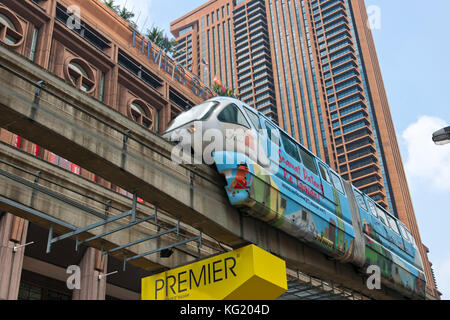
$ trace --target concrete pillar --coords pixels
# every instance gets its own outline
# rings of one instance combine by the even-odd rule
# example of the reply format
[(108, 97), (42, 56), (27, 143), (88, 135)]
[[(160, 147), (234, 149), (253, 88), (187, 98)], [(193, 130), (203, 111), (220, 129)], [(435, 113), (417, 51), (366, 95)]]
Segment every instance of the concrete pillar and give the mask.
[(15, 246), (25, 244), (28, 227), (28, 221), (14, 216), (8, 213), (3, 213), (0, 217), (0, 300), (17, 300), (19, 291), (25, 248), (18, 248), (16, 253), (13, 249)]
[(79, 266), (81, 270), (81, 276), (80, 289), (75, 289), (72, 298), (74, 300), (105, 300), (106, 294), (106, 277), (99, 279), (99, 275), (106, 273), (107, 263), (107, 256), (103, 256), (103, 260), (101, 257), (101, 253), (99, 250), (92, 248), (88, 248)]

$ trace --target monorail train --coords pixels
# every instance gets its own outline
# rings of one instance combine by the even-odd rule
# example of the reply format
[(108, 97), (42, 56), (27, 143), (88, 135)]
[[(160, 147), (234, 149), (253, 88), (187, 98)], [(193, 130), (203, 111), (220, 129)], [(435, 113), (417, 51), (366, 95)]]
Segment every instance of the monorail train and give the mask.
[[(313, 154), (266, 117), (241, 101), (232, 98), (216, 97), (181, 114), (174, 119), (163, 136), (167, 139), (183, 146), (187, 144), (200, 154), (208, 148), (206, 155), (211, 155), (219, 173), (225, 176), (227, 183), (226, 190), (230, 203), (243, 212), (259, 219), (311, 245), (337, 260), (357, 266), (362, 273), (366, 273), (368, 267), (375, 265), (380, 268), (382, 283), (410, 298), (424, 300), (426, 283), (421, 257), (413, 236), (404, 224), (371, 199), (345, 180), (324, 162)], [(224, 139), (213, 148), (207, 146), (212, 140), (211, 131), (221, 133), (223, 138), (216, 134), (215, 139)], [(185, 134), (191, 139), (179, 139)], [(202, 142), (196, 144), (194, 140), (200, 138)], [(235, 143), (240, 139), (244, 143)]]

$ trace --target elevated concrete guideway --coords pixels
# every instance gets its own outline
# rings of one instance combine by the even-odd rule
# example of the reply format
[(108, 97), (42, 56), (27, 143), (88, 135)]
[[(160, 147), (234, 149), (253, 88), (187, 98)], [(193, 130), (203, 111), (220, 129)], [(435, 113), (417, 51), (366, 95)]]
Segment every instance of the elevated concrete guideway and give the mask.
[[(54, 224), (55, 232), (61, 234), (72, 231), (71, 227), (79, 228), (96, 223), (107, 217), (116, 216), (129, 210), (132, 205), (132, 198), (122, 195), (66, 170), (24, 152), (6, 144), (0, 142), (0, 209), (15, 214), (41, 226), (48, 228), (52, 222), (45, 218), (29, 213), (34, 210), (56, 220)], [(158, 226), (154, 224), (152, 219), (135, 227), (126, 229), (86, 243), (90, 246), (107, 251), (134, 241), (145, 238), (176, 226), (177, 221), (158, 210)], [(159, 255), (152, 255), (145, 259), (136, 260), (133, 264), (149, 271), (160, 271), (181, 264), (191, 263), (199, 257), (205, 257), (222, 250), (214, 240), (204, 236), (202, 250), (197, 249), (197, 243), (193, 242), (181, 247), (182, 251), (176, 250), (170, 259), (161, 259)], [(127, 257), (140, 254), (178, 241), (176, 235), (172, 233), (164, 236), (157, 241), (147, 241), (123, 250), (116, 251), (112, 255), (121, 261)], [(123, 219), (112, 224), (94, 229), (87, 233), (80, 235), (80, 241), (115, 229), (130, 223), (129, 219)], [(137, 218), (141, 219), (154, 214), (154, 208), (147, 205), (137, 204)], [(193, 228), (182, 224), (180, 234), (182, 238), (189, 238), (199, 233)], [(64, 225), (57, 224), (60, 220)]]
[[(71, 86), (25, 59), (0, 47), (0, 126), (25, 138), (59, 155), (131, 192), (137, 190), (139, 197), (178, 218), (184, 223), (233, 248), (252, 243), (284, 259), (290, 268), (346, 286), (374, 298), (386, 299), (397, 296), (389, 290), (375, 291), (368, 290), (363, 276), (355, 271), (354, 267), (336, 262), (299, 241), (255, 219), (243, 216), (229, 205), (223, 186), (223, 178), (209, 167), (201, 165), (194, 168), (178, 165), (170, 160), (172, 145), (158, 136), (138, 126), (131, 120)], [(7, 191), (13, 184), (3, 187), (0, 195), (29, 206), (30, 198), (25, 195)], [(34, 167), (52, 169), (39, 159), (34, 159)], [(46, 86), (38, 92), (34, 83), (45, 80)], [(101, 194), (100, 186), (90, 182), (89, 188)], [(0, 157), (4, 158), (8, 153), (7, 148), (2, 145)], [(28, 219), (33, 218), (24, 210), (20, 215)], [(60, 209), (47, 214), (60, 214)], [(172, 267), (184, 262), (178, 260)]]

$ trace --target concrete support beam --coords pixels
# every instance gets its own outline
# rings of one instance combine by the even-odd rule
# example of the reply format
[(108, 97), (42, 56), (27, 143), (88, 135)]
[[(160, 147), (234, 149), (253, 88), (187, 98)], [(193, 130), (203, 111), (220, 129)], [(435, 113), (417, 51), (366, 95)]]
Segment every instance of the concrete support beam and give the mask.
[[(0, 170), (8, 174), (22, 178), (31, 185), (41, 187), (59, 196), (64, 196), (75, 202), (96, 210), (100, 213), (106, 213), (104, 203), (111, 201), (111, 207), (108, 212), (111, 217), (130, 210), (133, 200), (111, 190), (49, 163), (8, 145), (0, 143)], [(79, 228), (98, 222), (101, 219), (80, 209), (27, 186), (21, 184), (0, 174), (0, 195), (5, 197), (26, 207), (34, 209)], [(205, 246), (198, 250), (196, 243), (190, 243), (182, 247), (184, 254), (176, 250), (169, 259), (161, 259), (158, 254), (151, 255), (143, 259), (132, 261), (135, 265), (150, 271), (159, 271), (193, 261), (196, 256), (208, 256), (217, 252), (212, 243), (208, 245), (211, 240), (204, 239)], [(145, 223), (107, 236), (101, 239), (86, 244), (99, 249), (109, 250), (157, 233), (159, 229), (152, 224)], [(172, 243), (179, 241), (175, 234), (169, 234), (156, 240), (149, 241), (112, 254), (115, 258), (122, 260), (126, 257), (141, 254)], [(49, 221), (35, 216), (26, 211), (15, 208), (0, 201), (0, 210), (8, 211), (18, 216), (25, 218), (34, 223), (48, 229), (50, 225)], [(130, 219), (123, 219), (106, 227), (94, 229), (88, 233), (80, 235), (80, 241), (124, 225)], [(137, 209), (137, 218), (154, 215), (154, 208), (138, 204)], [(168, 226), (174, 226), (176, 221), (159, 212), (158, 217), (159, 222)], [(188, 237), (199, 235), (196, 230), (182, 224), (182, 233)], [(55, 225), (55, 236), (72, 231)], [(35, 183), (35, 177), (27, 172), (33, 173), (40, 172), (40, 179)]]
[(25, 247), (17, 248), (16, 253), (13, 247), (25, 244), (28, 225), (27, 221), (8, 213), (2, 213), (0, 220), (0, 300), (16, 300), (18, 297)]
[[(139, 126), (135, 122), (67, 84), (60, 79), (31, 64), (23, 58), (0, 47), (0, 64), (12, 69), (32, 81), (44, 80), (47, 84), (45, 88), (53, 93), (41, 91), (39, 105), (34, 104), (36, 87), (19, 76), (0, 68), (0, 126), (25, 138), (59, 155), (129, 191), (138, 190), (140, 197), (164, 210), (180, 217), (182, 221), (198, 229), (208, 230), (209, 235), (232, 246), (240, 246), (243, 242), (241, 236), (228, 232), (239, 229), (238, 213), (229, 204), (223, 189), (223, 178), (207, 166), (196, 167), (194, 176), (186, 167), (179, 166), (171, 160), (172, 145), (157, 135)], [(128, 140), (124, 132), (132, 128)]]
[(81, 282), (80, 289), (75, 289), (73, 293), (73, 300), (105, 300), (106, 294), (106, 277), (99, 277), (107, 272), (106, 268), (107, 264), (107, 256), (101, 257), (101, 252), (93, 248), (88, 248), (79, 266), (81, 270)]

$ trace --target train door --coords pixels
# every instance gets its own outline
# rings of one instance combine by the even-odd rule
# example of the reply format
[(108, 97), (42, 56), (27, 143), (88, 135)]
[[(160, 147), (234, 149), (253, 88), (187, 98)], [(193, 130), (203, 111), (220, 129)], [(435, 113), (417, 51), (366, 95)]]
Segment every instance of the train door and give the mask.
[(333, 189), (332, 182), (328, 169), (326, 165), (319, 161), (317, 161), (318, 163), (321, 178), (322, 182), (323, 195), (325, 199), (324, 204), (327, 209), (332, 211), (334, 208), (334, 194)]
[(270, 121), (266, 120), (264, 122), (267, 135), (266, 137), (266, 145), (265, 150), (267, 155), (270, 162), (270, 165), (272, 169), (279, 167), (279, 162), (280, 142), (280, 138), (278, 130)]
[(353, 187), (354, 194), (358, 205), (362, 224), (364, 232), (368, 236), (372, 238), (375, 231), (373, 229), (374, 220), (375, 220), (373, 216), (370, 215), (368, 206), (364, 199), (364, 198), (360, 191)]
[(302, 146), (303, 145), (298, 144), (299, 151), (302, 161), (303, 167), (303, 171), (301, 174), (301, 178), (319, 195), (317, 200), (321, 200), (323, 198), (324, 194), (323, 186), (320, 179), (318, 169), (316, 163), (316, 157)]
[(383, 210), (378, 207), (376, 207), (377, 213), (380, 221), (381, 221), (384, 226), (386, 236), (385, 237), (386, 241), (384, 245), (392, 251), (398, 254), (398, 250), (395, 241), (394, 231), (391, 228), (389, 224), (388, 216)]
[(399, 222), (400, 227), (401, 225), (402, 235), (404, 232), (404, 238), (409, 240), (408, 241), (404, 241), (408, 244), (406, 246), (408, 254), (410, 255), (412, 259), (411, 261), (419, 270), (423, 271), (424, 269), (422, 260), (421, 255), (414, 238), (411, 233), (406, 227), (406, 226)]
[(254, 151), (257, 157), (257, 161), (261, 166), (266, 167), (270, 166), (270, 162), (268, 158), (266, 136), (263, 130), (262, 118), (255, 112), (250, 109), (244, 105), (244, 110), (246, 111), (247, 115), (256, 131), (252, 131), (254, 139), (253, 143), (255, 147)]
[(399, 252), (399, 254), (403, 256), (403, 254), (405, 251), (405, 246), (404, 242), (400, 233), (400, 230), (394, 218), (392, 217), (388, 214), (386, 214), (386, 215), (388, 221), (390, 232), (389, 236), (391, 240), (392, 243), (396, 246), (395, 250)]
[(367, 201), (369, 206), (369, 210), (372, 215), (372, 222), (373, 228), (375, 232), (374, 237), (374, 239), (378, 241), (384, 245), (386, 241), (387, 236), (386, 231), (381, 221), (377, 212), (376, 205), (373, 201), (368, 198), (367, 197)]
[(406, 232), (406, 228), (403, 224), (399, 223), (398, 223), (400, 230), (402, 236), (404, 241), (405, 247), (405, 251), (410, 257), (414, 258), (415, 253), (415, 249), (412, 242), (409, 237), (407, 230)]
[(346, 221), (347, 223), (352, 224), (352, 217), (349, 206), (348, 202), (348, 198), (345, 191), (342, 178), (334, 171), (330, 170), (331, 179), (333, 183), (334, 189), (333, 189), (336, 207), (336, 215)]

